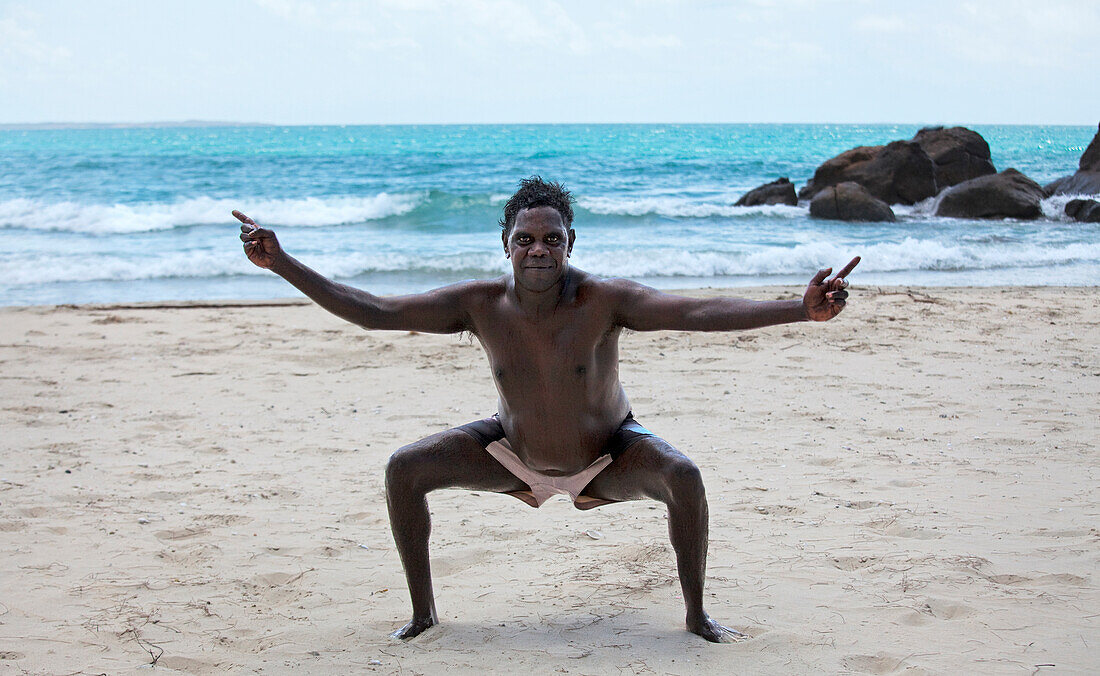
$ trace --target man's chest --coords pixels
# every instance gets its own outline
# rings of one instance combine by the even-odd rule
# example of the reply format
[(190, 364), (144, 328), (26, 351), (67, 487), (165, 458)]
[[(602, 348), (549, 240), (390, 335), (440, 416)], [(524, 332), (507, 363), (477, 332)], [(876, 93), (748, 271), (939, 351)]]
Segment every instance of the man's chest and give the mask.
[(563, 369), (570, 370), (587, 364), (619, 334), (611, 325), (610, 319), (581, 313), (558, 313), (548, 316), (532, 318), (510, 313), (501, 313), (495, 316), (486, 316), (484, 326), (478, 326), (478, 336), (489, 357), (494, 369), (520, 370), (527, 371), (534, 369), (541, 371)]

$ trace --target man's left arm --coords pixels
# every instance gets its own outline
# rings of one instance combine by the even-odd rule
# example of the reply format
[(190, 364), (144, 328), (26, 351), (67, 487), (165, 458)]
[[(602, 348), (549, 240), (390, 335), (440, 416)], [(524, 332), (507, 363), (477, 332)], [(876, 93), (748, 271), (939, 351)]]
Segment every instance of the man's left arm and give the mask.
[(633, 282), (621, 281), (614, 282), (617, 299), (616, 323), (628, 329), (640, 331), (671, 330), (706, 331), (728, 331), (752, 329), (766, 326), (812, 320), (825, 321), (834, 317), (843, 310), (848, 294), (846, 277), (861, 260), (858, 256), (831, 278), (831, 267), (821, 270), (814, 276), (801, 300), (754, 301), (740, 298), (689, 298), (665, 293)]

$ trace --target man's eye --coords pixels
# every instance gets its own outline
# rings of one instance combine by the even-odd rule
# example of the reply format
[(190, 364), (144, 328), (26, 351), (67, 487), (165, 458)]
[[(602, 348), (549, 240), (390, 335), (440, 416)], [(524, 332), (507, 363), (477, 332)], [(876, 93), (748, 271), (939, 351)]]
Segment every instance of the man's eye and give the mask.
[(552, 235), (547, 238), (547, 242), (555, 243), (559, 241), (560, 237), (556, 235)]

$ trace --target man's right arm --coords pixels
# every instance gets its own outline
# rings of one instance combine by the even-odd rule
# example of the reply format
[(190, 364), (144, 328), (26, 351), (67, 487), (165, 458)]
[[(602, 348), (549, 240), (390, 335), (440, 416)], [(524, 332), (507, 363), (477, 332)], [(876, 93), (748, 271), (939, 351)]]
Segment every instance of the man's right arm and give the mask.
[(469, 284), (459, 284), (441, 288), (425, 293), (394, 297), (382, 297), (330, 280), (284, 252), (272, 231), (257, 226), (253, 220), (238, 211), (232, 214), (242, 222), (241, 235), (246, 255), (255, 264), (278, 274), (323, 308), (347, 321), (369, 329), (390, 329), (440, 333), (455, 333), (467, 329), (469, 325), (464, 299), (469, 290)]

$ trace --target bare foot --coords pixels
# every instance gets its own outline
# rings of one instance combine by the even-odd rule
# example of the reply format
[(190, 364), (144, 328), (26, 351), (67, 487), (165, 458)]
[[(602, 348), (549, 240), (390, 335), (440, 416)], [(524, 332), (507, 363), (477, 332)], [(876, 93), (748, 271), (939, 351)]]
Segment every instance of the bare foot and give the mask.
[(408, 640), (418, 635), (435, 624), (435, 620), (431, 617), (414, 619), (390, 635), (393, 638), (401, 640)]
[(715, 621), (704, 614), (700, 620), (688, 623), (688, 631), (696, 634), (711, 642), (720, 643), (730, 643), (749, 638), (746, 635), (724, 626)]

